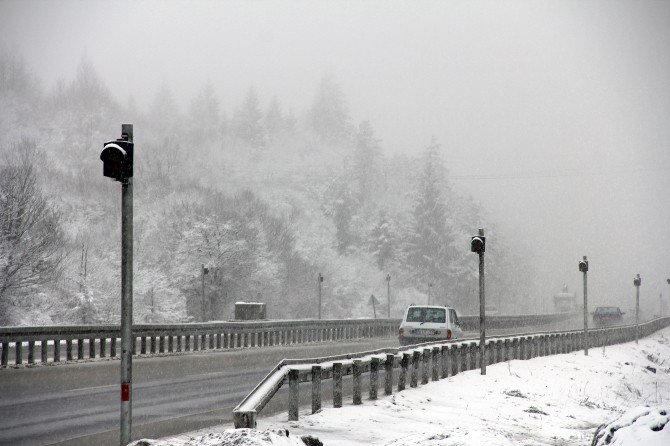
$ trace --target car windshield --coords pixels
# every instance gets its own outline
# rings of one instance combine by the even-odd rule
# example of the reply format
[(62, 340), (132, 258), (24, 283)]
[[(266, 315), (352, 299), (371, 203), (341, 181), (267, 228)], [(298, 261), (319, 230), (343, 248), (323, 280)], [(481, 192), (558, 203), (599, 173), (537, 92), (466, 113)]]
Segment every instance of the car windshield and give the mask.
[(615, 314), (619, 314), (619, 308), (617, 307), (600, 307), (596, 309), (596, 313), (599, 314), (608, 315)]
[(446, 322), (446, 312), (444, 308), (415, 307), (409, 309), (406, 319), (407, 322), (421, 322), (444, 323)]

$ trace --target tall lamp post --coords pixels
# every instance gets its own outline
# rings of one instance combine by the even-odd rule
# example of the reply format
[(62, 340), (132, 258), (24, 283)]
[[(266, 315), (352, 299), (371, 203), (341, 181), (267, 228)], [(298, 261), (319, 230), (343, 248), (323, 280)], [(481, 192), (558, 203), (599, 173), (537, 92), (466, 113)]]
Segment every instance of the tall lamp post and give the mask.
[(479, 353), (481, 368), (481, 375), (486, 375), (485, 346), (486, 348), (485, 339), (485, 272), (484, 263), (485, 243), (484, 230), (479, 228), (478, 235), (471, 238), (471, 252), (476, 252), (479, 256), (479, 292), (480, 318), (480, 334)]
[(205, 275), (209, 273), (209, 269), (202, 264), (201, 267), (201, 294), (202, 302), (201, 300), (202, 316), (202, 320), (204, 323), (207, 319), (207, 307), (206, 303), (205, 284)]
[(641, 279), (640, 274), (637, 274), (636, 278), (634, 278), (634, 285), (636, 288), (636, 338), (635, 340), (637, 345), (639, 338), (639, 289), (641, 285)]
[(584, 328), (583, 330), (584, 354), (588, 356), (588, 311), (587, 288), (587, 274), (589, 267), (588, 261), (586, 256), (583, 256), (583, 260), (579, 262), (579, 271), (583, 273), (583, 308)]
[(318, 273), (317, 279), (318, 293), (318, 319), (320, 320), (322, 317), (322, 284), (324, 280), (324, 279), (321, 273)]
[(132, 408), (132, 351), (133, 267), (133, 174), (134, 157), (133, 124), (122, 124), (121, 138), (104, 144), (100, 157), (103, 164), (103, 175), (121, 183), (122, 187), (121, 196), (121, 322), (120, 332), (121, 340), (120, 376), (121, 394), (120, 417), (120, 445), (124, 446), (131, 442)]

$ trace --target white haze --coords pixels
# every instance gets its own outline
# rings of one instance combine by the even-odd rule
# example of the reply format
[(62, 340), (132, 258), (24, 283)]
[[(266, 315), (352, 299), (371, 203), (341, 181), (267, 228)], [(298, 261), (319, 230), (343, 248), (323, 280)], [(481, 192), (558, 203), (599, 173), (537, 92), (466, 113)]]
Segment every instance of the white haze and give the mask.
[(72, 77), (85, 53), (119, 102), (131, 97), (143, 108), (163, 83), (173, 90), (183, 107), (207, 80), (211, 81), (228, 117), (252, 84), (265, 104), (276, 94), (285, 106), (298, 112), (307, 109), (319, 80), (328, 72), (342, 86), (355, 121), (370, 119), (386, 153), (418, 153), (433, 134), (438, 138), (454, 184), (483, 204), (491, 219), (516, 243), (532, 247), (536, 255), (538, 295), (548, 298), (564, 283), (579, 291), (582, 283), (576, 264), (583, 254), (590, 256), (590, 294), (595, 303), (611, 301), (629, 309), (633, 304), (633, 275), (643, 275), (642, 301), (650, 311), (656, 310), (660, 291), (667, 297), (670, 272), (670, 125), (670, 3), (650, 1), (380, 2), (157, 2), (1, 1), (0, 44), (16, 48), (47, 88)]

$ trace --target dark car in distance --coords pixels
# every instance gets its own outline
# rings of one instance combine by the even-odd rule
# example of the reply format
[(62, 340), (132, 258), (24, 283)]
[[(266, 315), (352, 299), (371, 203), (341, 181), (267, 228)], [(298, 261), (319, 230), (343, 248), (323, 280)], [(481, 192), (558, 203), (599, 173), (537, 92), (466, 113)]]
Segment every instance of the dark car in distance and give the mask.
[(620, 325), (623, 321), (623, 313), (619, 307), (609, 306), (603, 306), (601, 307), (597, 307), (593, 313), (593, 321), (595, 326)]

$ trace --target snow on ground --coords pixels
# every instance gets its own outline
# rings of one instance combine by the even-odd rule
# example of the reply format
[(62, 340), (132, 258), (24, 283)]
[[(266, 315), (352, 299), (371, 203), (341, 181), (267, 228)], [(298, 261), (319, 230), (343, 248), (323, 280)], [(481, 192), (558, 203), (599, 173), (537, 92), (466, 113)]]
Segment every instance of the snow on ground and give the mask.
[[(322, 411), (311, 416), (308, 409), (300, 411), (300, 422), (288, 422), (286, 413), (260, 419), (258, 425), (261, 432), (288, 429), (291, 440), (303, 435), (311, 435), (320, 439), (325, 446), (372, 445), (404, 446), (417, 445), (462, 445), (466, 446), (495, 445), (590, 445), (597, 427), (616, 419), (631, 409), (621, 420), (610, 426), (621, 427), (614, 438), (616, 446), (670, 444), (670, 424), (661, 422), (670, 407), (670, 328), (638, 342), (593, 349), (585, 356), (582, 351), (524, 361), (516, 360), (487, 367), (487, 376), (481, 376), (479, 370), (464, 372), (452, 377), (372, 401), (364, 400), (363, 405), (353, 407), (350, 396), (341, 409), (329, 408), (331, 401), (324, 401)], [(233, 441), (234, 430), (222, 426), (154, 443), (161, 446), (219, 446), (236, 444), (283, 445), (287, 438), (260, 440), (256, 443), (237, 443)], [(216, 435), (219, 442), (208, 442), (204, 435)], [(655, 410), (643, 409), (636, 406), (652, 406)], [(321, 385), (331, 385), (329, 380)]]

